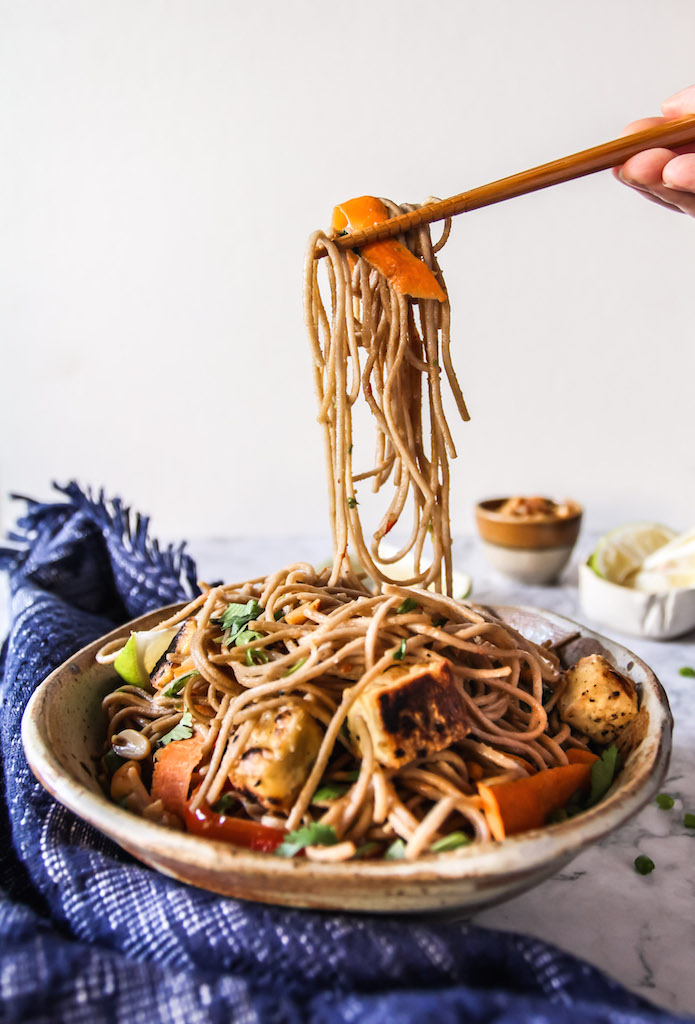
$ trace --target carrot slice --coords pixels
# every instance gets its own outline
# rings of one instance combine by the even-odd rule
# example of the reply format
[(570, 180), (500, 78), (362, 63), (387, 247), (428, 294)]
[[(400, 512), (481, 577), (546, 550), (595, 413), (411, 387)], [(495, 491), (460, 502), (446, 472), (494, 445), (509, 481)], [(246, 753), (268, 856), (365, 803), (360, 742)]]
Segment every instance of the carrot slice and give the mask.
[(528, 777), (492, 785), (477, 784), (484, 812), (493, 836), (498, 841), (508, 836), (543, 826), (552, 811), (563, 809), (576, 791), (587, 791), (590, 787), (591, 763), (574, 763), (545, 770)]
[(586, 764), (591, 765), (600, 758), (598, 757), (599, 756), (589, 751), (578, 748), (570, 748), (565, 752), (570, 764)]
[[(359, 251), (366, 261), (383, 274), (396, 291), (416, 298), (433, 299), (442, 302), (446, 300), (446, 294), (430, 269), (406, 247), (393, 238), (363, 245)], [(334, 231), (356, 231), (366, 229), (389, 219), (388, 212), (383, 203), (375, 197), (363, 196), (342, 203), (334, 208), (331, 226)]]
[(154, 762), (151, 791), (152, 800), (161, 799), (166, 810), (184, 819), (193, 772), (201, 758), (204, 741), (202, 737), (195, 734), (192, 738), (170, 742), (160, 750)]

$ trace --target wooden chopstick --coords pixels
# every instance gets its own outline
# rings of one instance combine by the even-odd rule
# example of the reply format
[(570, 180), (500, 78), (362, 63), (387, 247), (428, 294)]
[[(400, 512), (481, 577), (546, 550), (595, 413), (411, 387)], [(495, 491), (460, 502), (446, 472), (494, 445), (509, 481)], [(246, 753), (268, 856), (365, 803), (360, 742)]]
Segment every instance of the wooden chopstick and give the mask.
[[(449, 198), (424, 205), (420, 208), (364, 230), (331, 239), (341, 249), (358, 248), (366, 243), (390, 238), (426, 223), (431, 223), (462, 213), (477, 209), (560, 183), (620, 165), (633, 155), (655, 146), (668, 147), (695, 143), (695, 116), (663, 123), (504, 178)], [(316, 249), (316, 258), (327, 255), (325, 250)]]

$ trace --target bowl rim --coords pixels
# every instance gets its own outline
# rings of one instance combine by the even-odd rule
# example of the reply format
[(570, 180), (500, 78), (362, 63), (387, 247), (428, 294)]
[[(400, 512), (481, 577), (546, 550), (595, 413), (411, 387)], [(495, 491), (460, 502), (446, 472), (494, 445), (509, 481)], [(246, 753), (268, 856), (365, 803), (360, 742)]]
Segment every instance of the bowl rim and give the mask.
[(582, 517), (584, 509), (575, 499), (565, 498), (558, 500), (554, 498), (548, 498), (557, 504), (564, 503), (573, 507), (574, 511), (570, 515), (562, 517), (551, 517), (536, 519), (503, 514), (495, 506), (500, 505), (513, 496), (507, 496), (486, 498), (476, 502), (475, 507), (476, 514), (492, 522), (511, 524), (521, 527), (541, 524), (550, 525), (561, 523), (570, 523)]
[(653, 671), (640, 658), (624, 646), (554, 612), (525, 605), (494, 605), (498, 613), (515, 610), (545, 618), (553, 625), (615, 647), (626, 653), (645, 675), (655, 700), (650, 700), (650, 748), (635, 777), (615, 786), (599, 804), (568, 821), (532, 830), (503, 840), (475, 843), (444, 854), (426, 855), (416, 860), (317, 862), (245, 850), (224, 842), (191, 835), (150, 822), (112, 803), (105, 795), (97, 794), (72, 776), (53, 751), (48, 740), (46, 710), (66, 671), (77, 677), (84, 669), (113, 671), (109, 665), (95, 667), (94, 654), (105, 642), (125, 636), (134, 628), (144, 628), (186, 606), (186, 601), (154, 610), (127, 623), (85, 646), (51, 672), (32, 694), (22, 718), (21, 735), (27, 760), (36, 778), (57, 801), (132, 853), (134, 844), (175, 861), (194, 860), (200, 869), (219, 873), (226, 870), (257, 875), (260, 871), (274, 879), (305, 877), (336, 881), (385, 878), (421, 883), (477, 879), (497, 879), (505, 872), (531, 873), (553, 861), (571, 857), (626, 822), (658, 792), (666, 774), (671, 748), (672, 718), (665, 691)]

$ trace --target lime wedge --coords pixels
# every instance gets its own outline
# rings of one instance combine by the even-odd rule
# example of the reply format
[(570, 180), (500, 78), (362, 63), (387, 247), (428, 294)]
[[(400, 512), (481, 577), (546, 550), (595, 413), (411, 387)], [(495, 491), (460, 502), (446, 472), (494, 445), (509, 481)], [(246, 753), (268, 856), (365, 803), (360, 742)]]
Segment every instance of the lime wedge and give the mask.
[(587, 562), (596, 574), (614, 583), (629, 585), (645, 559), (677, 536), (674, 531), (662, 525), (653, 523), (637, 523), (619, 527), (603, 537)]
[(174, 627), (169, 629), (131, 632), (130, 637), (114, 662), (114, 668), (125, 682), (134, 686), (145, 687), (149, 685), (150, 673), (162, 655), (166, 651), (177, 632), (179, 627)]
[(641, 569), (648, 570), (656, 570), (668, 572), (682, 572), (695, 570), (695, 529), (691, 529), (675, 537), (668, 543), (662, 546), (645, 558)]

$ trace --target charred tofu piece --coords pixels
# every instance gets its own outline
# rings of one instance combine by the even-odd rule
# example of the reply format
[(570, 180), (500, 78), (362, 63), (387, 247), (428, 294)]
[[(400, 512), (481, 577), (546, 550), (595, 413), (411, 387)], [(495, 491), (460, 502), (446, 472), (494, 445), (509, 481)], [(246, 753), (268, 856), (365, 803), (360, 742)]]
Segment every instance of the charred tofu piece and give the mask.
[(565, 686), (557, 704), (560, 718), (600, 744), (610, 744), (619, 733), (638, 714), (638, 701), (635, 687), (631, 680), (619, 673), (602, 655), (596, 654), (581, 659), (564, 674)]
[[(185, 620), (165, 652), (155, 666), (150, 675), (150, 681), (152, 686), (157, 689), (161, 689), (170, 684), (174, 678), (174, 669), (180, 664), (179, 659), (185, 658), (190, 652), (191, 640), (197, 628), (197, 621), (194, 615)], [(170, 658), (172, 654), (178, 656), (174, 665)]]
[(269, 710), (263, 713), (250, 736), (244, 753), (229, 775), (232, 786), (270, 810), (288, 810), (291, 806), (308, 776), (316, 758), (323, 736), (322, 728), (309, 713), (296, 706)]
[(434, 659), (415, 666), (393, 666), (377, 677), (357, 699), (348, 713), (347, 722), (351, 734), (359, 746), (361, 733), (366, 729), (371, 740), (377, 761), (384, 766), (395, 769), (416, 759), (441, 750), (464, 738), (470, 728), (462, 696), (452, 676), (449, 664), (445, 659)]

